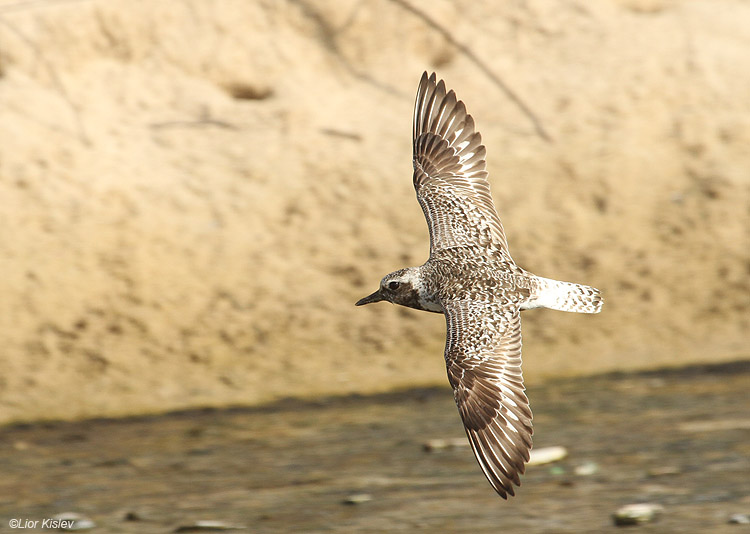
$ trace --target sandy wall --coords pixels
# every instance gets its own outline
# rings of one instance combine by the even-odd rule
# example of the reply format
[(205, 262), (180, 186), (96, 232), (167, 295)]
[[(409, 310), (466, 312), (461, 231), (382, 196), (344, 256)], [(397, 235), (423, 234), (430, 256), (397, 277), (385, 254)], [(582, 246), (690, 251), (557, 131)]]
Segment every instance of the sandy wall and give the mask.
[(158, 411), (187, 406), (261, 402), (278, 397), (381, 390), (446, 381), (442, 355), (444, 320), (439, 316), (384, 305), (354, 309), (353, 301), (375, 289), (382, 274), (426, 260), (428, 249), (427, 229), (411, 186), (410, 124), (414, 93), (422, 70), (436, 70), (465, 101), (487, 143), (491, 185), (517, 263), (540, 275), (595, 284), (607, 300), (601, 316), (584, 316), (541, 310), (524, 313), (526, 379), (748, 357), (750, 309), (750, 4), (741, 0), (657, 1), (434, 2), (422, 13), (404, 0), (348, 1), (83, 1), (0, 1), (0, 332), (0, 421)]

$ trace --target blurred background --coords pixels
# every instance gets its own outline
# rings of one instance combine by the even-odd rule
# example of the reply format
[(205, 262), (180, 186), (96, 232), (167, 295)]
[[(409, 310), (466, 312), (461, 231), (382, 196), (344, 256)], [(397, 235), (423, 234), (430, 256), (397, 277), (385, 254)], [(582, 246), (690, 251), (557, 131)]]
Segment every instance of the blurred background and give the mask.
[[(740, 0), (644, 0), (495, 2), (387, 0), (184, 1), (0, 0), (0, 332), (0, 424), (146, 414), (200, 407), (255, 406), (289, 397), (311, 400), (439, 386), (455, 435), (462, 436), (442, 364), (444, 318), (388, 305), (354, 309), (355, 300), (375, 290), (384, 273), (427, 260), (428, 232), (411, 184), (411, 118), (416, 87), (423, 70), (436, 71), (467, 105), (485, 142), (493, 194), (516, 262), (538, 275), (600, 287), (606, 300), (602, 315), (586, 316), (539, 310), (524, 314), (524, 365), (527, 384), (544, 392), (545, 383), (600, 384), (591, 375), (724, 364), (725, 376), (746, 376), (725, 363), (748, 359), (750, 316), (750, 4)], [(476, 491), (496, 501), (475, 466), (467, 463)], [(33, 438), (11, 439), (25, 451)]]

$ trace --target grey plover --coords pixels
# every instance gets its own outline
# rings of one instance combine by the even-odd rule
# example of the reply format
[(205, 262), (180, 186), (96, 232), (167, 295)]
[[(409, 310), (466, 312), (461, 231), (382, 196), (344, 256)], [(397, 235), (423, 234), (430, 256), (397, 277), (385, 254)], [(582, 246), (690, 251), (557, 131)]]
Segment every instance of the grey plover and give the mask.
[(515, 494), (513, 484), (519, 485), (532, 445), (532, 415), (525, 392), (521, 369), (521, 310), (541, 307), (570, 312), (599, 313), (603, 302), (598, 290), (592, 287), (539, 277), (519, 267), (511, 257), (503, 228), (491, 197), (485, 158), (486, 150), (462, 101), (440, 81), (425, 72), (421, 79), (416, 98), (413, 125), (413, 184), (428, 224), (430, 237), (430, 257), (423, 265), (398, 270), (384, 276), (378, 290), (356, 302), (357, 306), (382, 301), (446, 315), (447, 328), (445, 358), (448, 377), (471, 447), (482, 470), (497, 493), (504, 498)]

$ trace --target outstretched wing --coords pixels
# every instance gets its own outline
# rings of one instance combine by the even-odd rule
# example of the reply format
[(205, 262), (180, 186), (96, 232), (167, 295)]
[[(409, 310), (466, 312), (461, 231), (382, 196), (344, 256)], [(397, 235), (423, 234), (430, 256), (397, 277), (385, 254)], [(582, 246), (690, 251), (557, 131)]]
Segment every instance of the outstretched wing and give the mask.
[(525, 394), (521, 370), (521, 345), (520, 312), (517, 308), (504, 311), (498, 303), (466, 301), (455, 301), (444, 305), (447, 325), (445, 356), (449, 380), (454, 390), (454, 397), (473, 451), (481, 468), (496, 492), (504, 498), (514, 494), (513, 484), (520, 485), (520, 475), (524, 473), (532, 443), (532, 414)]
[(436, 84), (436, 77), (434, 73), (428, 77), (426, 71), (422, 76), (416, 98), (413, 129), (413, 158), (414, 172), (413, 181), (419, 202), (427, 220), (431, 241), (431, 253), (445, 248), (476, 245), (486, 247), (494, 244), (510, 259), (507, 243), (503, 228), (493, 203), (487, 178), (485, 155), (486, 151), (481, 141), (481, 135), (474, 130), (474, 120), (467, 113), (463, 102), (458, 100), (453, 90), (447, 92), (443, 80)]

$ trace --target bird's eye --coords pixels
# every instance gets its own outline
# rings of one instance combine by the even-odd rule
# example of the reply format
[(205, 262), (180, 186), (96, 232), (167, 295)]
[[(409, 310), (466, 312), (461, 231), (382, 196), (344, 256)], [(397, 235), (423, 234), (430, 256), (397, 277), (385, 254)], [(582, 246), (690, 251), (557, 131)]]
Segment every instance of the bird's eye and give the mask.
[(388, 288), (391, 290), (395, 290), (399, 288), (400, 284), (400, 282), (396, 281), (392, 281), (388, 283)]

